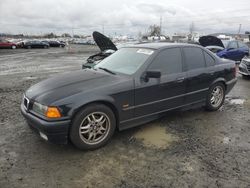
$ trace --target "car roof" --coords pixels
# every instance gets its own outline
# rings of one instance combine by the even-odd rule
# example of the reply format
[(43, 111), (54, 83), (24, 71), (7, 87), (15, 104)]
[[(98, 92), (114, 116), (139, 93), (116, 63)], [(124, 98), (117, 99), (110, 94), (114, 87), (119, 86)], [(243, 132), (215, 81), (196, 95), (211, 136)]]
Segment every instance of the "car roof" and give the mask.
[(130, 45), (123, 48), (129, 48), (133, 47), (140, 48), (144, 48), (155, 49), (155, 50), (167, 48), (174, 47), (202, 47), (199, 45), (194, 44), (182, 43), (171, 43), (163, 42), (160, 42), (156, 43), (145, 43)]

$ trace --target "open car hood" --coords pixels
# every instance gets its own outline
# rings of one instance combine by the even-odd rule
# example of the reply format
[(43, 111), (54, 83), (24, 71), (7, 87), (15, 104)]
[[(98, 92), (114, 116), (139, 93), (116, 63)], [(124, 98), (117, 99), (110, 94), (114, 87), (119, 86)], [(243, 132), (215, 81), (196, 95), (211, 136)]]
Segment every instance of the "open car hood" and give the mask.
[(102, 34), (96, 31), (94, 31), (92, 35), (93, 35), (93, 38), (96, 43), (102, 52), (106, 50), (112, 50), (116, 51), (117, 49), (117, 48), (114, 44), (109, 38)]
[(199, 42), (203, 47), (210, 46), (218, 46), (224, 48), (225, 48), (221, 40), (218, 38), (214, 36), (203, 36), (199, 38)]

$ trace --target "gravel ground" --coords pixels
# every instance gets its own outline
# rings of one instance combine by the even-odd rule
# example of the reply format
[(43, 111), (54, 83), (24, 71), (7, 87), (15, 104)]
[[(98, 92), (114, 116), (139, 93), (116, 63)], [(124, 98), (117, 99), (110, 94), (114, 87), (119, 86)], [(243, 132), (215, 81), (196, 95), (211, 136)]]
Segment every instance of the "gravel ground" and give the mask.
[(83, 61), (97, 50), (94, 46), (71, 46), (65, 49), (58, 48), (26, 50), (22, 49), (12, 50), (0, 50), (0, 172), (0, 188), (45, 187), (124, 187), (200, 187), (250, 187), (250, 80), (244, 79), (239, 76), (238, 81), (232, 92), (227, 97), (224, 105), (218, 112), (208, 112), (200, 108), (187, 111), (179, 111), (168, 113), (158, 120), (139, 127), (116, 133), (108, 145), (95, 151), (80, 151), (71, 145), (56, 145), (45, 142), (30, 130), (20, 112), (19, 108), (23, 92), (33, 84), (61, 72), (71, 71), (80, 69)]

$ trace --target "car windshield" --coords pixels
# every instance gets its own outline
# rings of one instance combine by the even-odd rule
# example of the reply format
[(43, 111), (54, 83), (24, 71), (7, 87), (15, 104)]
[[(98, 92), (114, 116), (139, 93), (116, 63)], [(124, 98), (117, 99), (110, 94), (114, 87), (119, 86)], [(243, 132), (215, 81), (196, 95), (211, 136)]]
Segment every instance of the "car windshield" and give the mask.
[(227, 48), (228, 44), (229, 44), (229, 40), (222, 40), (222, 42), (225, 48)]
[(101, 61), (100, 63), (95, 66), (95, 68), (104, 68), (109, 70), (113, 72), (121, 73), (131, 75), (135, 73), (144, 63), (154, 52), (154, 51), (150, 49), (140, 48), (122, 48), (110, 56)]

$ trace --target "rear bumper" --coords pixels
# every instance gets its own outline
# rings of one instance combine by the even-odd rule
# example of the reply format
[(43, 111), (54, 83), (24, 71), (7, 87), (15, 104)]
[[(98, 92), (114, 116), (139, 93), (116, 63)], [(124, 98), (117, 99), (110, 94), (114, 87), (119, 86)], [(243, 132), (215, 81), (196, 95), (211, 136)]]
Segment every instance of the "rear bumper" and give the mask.
[[(39, 133), (42, 138), (50, 142), (58, 144), (66, 144), (68, 141), (68, 131), (69, 133), (70, 120), (56, 121), (51, 121), (51, 122), (43, 120), (26, 111), (23, 104), (21, 106), (21, 112), (28, 124), (35, 132)], [(41, 134), (44, 135), (46, 135), (46, 137), (42, 137)], [(46, 138), (47, 136), (47, 140)]]
[(226, 87), (227, 85), (226, 90), (226, 94), (228, 94), (232, 89), (236, 83), (237, 82), (237, 78), (235, 78), (227, 82), (226, 83)]

